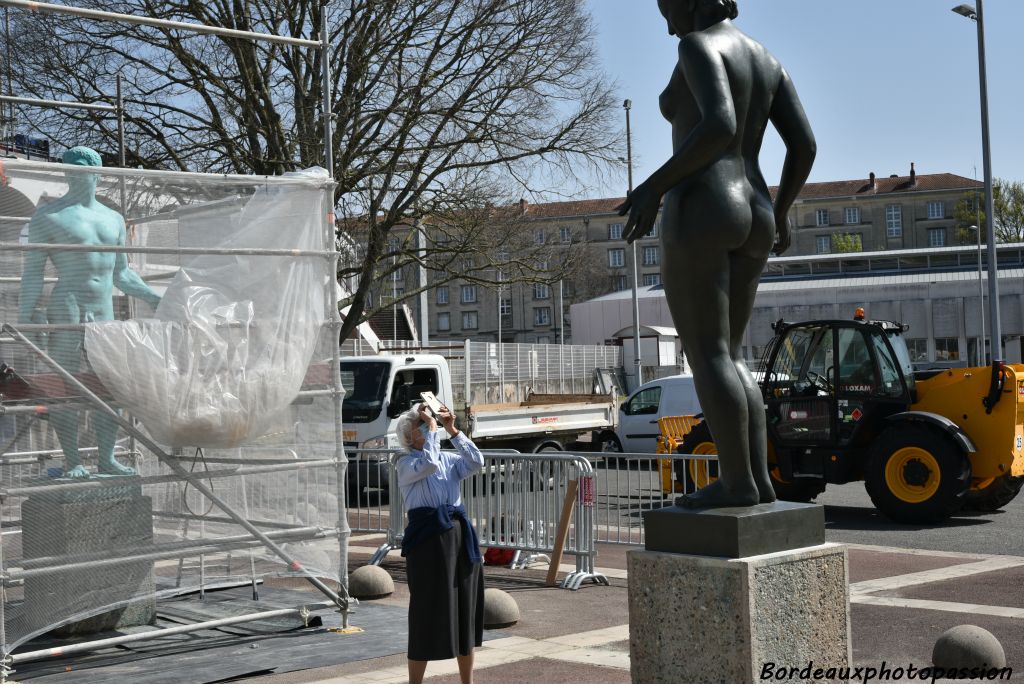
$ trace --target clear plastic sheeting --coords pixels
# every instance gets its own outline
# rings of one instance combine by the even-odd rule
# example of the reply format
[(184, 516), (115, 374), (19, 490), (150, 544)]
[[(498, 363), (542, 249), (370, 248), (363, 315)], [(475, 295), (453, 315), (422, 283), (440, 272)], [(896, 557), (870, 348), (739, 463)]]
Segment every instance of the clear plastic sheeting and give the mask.
[[(328, 262), (323, 257), (203, 255), (188, 260), (171, 280), (153, 318), (86, 324), (85, 347), (94, 371), (120, 404), (135, 406), (134, 413), (158, 442), (171, 446), (232, 447), (265, 433), (298, 394), (312, 355), (318, 330), (323, 323)], [(328, 181), (326, 171), (305, 173), (310, 183), (286, 188), (260, 188), (244, 202), (222, 201), (204, 211), (189, 207), (179, 212), (181, 231), (202, 236), (211, 248), (316, 250), (322, 243), (324, 215), (321, 186)]]
[(0, 437), (0, 658), (37, 647), (36, 636), (91, 641), (103, 630), (133, 631), (196, 621), (187, 604), (210, 592), (234, 592), (218, 602), (240, 616), (268, 609), (257, 599), (267, 578), (287, 578), (287, 588), (306, 592), (301, 604), (346, 603), (348, 523), (343, 490), (347, 466), (340, 435), (342, 390), (338, 373), (336, 290), (331, 274), (336, 261), (331, 212), (333, 187), (324, 173), (308, 172), (282, 177), (229, 176), (75, 166), (4, 159), (0, 182)]

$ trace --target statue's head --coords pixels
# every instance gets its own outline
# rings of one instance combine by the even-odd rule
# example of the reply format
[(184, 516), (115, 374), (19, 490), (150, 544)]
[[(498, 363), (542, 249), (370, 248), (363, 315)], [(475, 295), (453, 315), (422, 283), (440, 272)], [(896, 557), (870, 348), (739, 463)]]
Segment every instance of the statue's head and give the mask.
[(659, 9), (668, 22), (668, 28), (670, 35), (676, 35), (681, 37), (695, 30), (697, 17), (701, 16), (706, 22), (715, 23), (727, 19), (735, 19), (738, 15), (737, 0), (658, 0)]
[[(63, 163), (76, 166), (97, 167), (102, 167), (102, 159), (98, 152), (90, 148), (82, 146), (77, 146), (66, 150), (62, 157)], [(73, 191), (83, 191), (94, 193), (98, 179), (98, 174), (70, 171), (65, 174), (69, 188)]]

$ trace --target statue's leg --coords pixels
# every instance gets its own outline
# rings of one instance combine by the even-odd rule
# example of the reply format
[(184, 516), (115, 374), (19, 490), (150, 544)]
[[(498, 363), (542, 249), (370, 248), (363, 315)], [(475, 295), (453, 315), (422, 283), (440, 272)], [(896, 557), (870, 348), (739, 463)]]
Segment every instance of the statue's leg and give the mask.
[[(64, 476), (75, 478), (89, 477), (89, 473), (81, 463), (79, 452), (79, 411), (75, 410), (56, 408), (50, 411), (49, 419), (58, 437), (64, 457)], [(61, 367), (69, 372), (74, 373), (80, 369), (82, 354), (83, 334), (78, 332), (61, 331), (50, 334), (49, 351), (52, 357)]]
[(751, 472), (758, 489), (761, 503), (770, 503), (776, 500), (767, 465), (767, 446), (766, 417), (763, 394), (745, 362), (742, 348), (744, 335), (752, 313), (758, 284), (765, 265), (765, 259), (734, 253), (731, 257), (730, 314), (731, 354), (737, 374), (744, 388), (748, 421), (748, 438)]
[(93, 423), (96, 434), (98, 451), (98, 471), (103, 474), (114, 475), (134, 475), (135, 471), (130, 467), (120, 464), (114, 457), (114, 450), (118, 426), (113, 417), (104, 412), (98, 411), (93, 414)]
[(701, 248), (691, 243), (685, 247), (668, 248), (662, 272), (667, 302), (691, 366), (700, 405), (714, 437), (718, 452), (720, 476), (715, 483), (679, 500), (679, 504), (694, 507), (729, 506), (747, 506), (757, 504), (761, 498), (750, 470), (748, 399), (743, 384), (738, 376), (731, 351), (730, 316), (731, 279), (729, 254), (724, 250)]

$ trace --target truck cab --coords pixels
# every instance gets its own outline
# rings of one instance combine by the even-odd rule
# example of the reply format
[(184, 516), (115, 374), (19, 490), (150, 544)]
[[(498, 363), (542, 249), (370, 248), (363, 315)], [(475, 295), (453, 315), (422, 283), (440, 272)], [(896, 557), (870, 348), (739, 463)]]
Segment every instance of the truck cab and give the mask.
[(453, 398), (450, 371), (446, 360), (440, 355), (411, 355), (403, 356), (348, 357), (341, 360), (342, 383), (346, 391), (342, 412), (344, 444), (346, 448), (388, 448), (396, 446), (395, 427), (398, 417), (421, 400), (420, 392), (432, 391), (444, 405), (452, 406)]
[[(342, 406), (343, 442), (346, 450), (361, 449), (384, 449), (397, 447), (396, 426), (398, 417), (420, 400), (420, 392), (432, 391), (445, 406), (452, 406), (453, 400), (450, 371), (446, 360), (440, 355), (411, 355), (403, 356), (344, 357), (340, 364), (342, 383), (346, 393)], [(356, 501), (364, 490), (373, 489), (384, 491), (388, 486), (388, 453), (360, 453), (350, 454), (347, 478), (347, 490), (350, 501)]]

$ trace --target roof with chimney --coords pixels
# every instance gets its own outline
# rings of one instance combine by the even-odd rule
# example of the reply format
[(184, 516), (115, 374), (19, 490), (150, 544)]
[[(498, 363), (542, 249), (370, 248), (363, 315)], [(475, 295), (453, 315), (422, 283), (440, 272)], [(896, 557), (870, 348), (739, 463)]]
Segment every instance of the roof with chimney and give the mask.
[[(872, 173), (868, 178), (811, 183), (805, 185), (797, 199), (801, 201), (831, 198), (883, 195), (919, 192), (977, 190), (985, 188), (982, 182), (950, 173), (928, 174), (917, 174), (912, 163), (910, 176), (877, 177)], [(520, 211), (528, 217), (535, 219), (548, 219), (600, 215), (615, 215), (617, 207), (624, 201), (624, 197), (531, 204), (522, 199), (519, 204)], [(769, 189), (774, 198), (777, 187), (773, 186)]]

